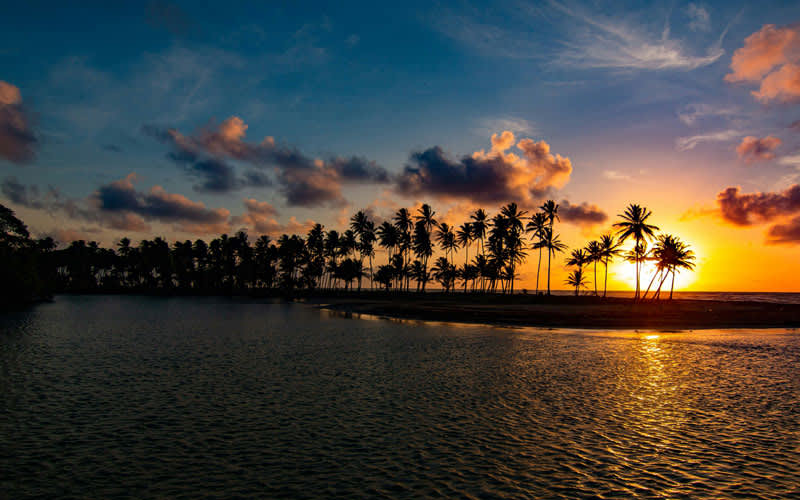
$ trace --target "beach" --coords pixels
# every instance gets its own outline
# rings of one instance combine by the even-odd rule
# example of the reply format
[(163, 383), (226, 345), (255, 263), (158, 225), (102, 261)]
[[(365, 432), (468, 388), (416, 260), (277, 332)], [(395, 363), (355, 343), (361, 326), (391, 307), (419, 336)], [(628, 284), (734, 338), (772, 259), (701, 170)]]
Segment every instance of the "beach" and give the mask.
[(452, 322), (497, 324), (523, 326), (580, 328), (587, 329), (701, 329), (724, 328), (800, 328), (800, 305), (745, 301), (695, 300), (680, 299), (635, 301), (629, 298), (605, 298), (589, 296), (551, 296), (442, 293), (436, 292), (424, 294), (404, 294), (398, 295), (371, 293), (309, 297), (308, 301), (322, 308), (352, 314), (365, 314), (397, 318)]

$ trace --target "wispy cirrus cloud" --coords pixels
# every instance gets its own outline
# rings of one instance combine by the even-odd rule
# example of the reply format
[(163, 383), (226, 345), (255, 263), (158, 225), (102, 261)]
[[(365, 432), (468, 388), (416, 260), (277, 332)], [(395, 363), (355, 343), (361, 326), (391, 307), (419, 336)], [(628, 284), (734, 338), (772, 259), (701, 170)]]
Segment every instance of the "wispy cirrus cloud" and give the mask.
[(716, 106), (703, 103), (692, 103), (680, 108), (677, 112), (677, 116), (681, 122), (690, 127), (695, 125), (700, 121), (707, 118), (719, 117), (726, 118), (732, 118), (737, 116), (741, 113), (738, 108), (730, 106)]
[(676, 139), (676, 150), (683, 152), (694, 149), (699, 144), (707, 142), (724, 142), (733, 140), (741, 136), (742, 132), (735, 130), (725, 130), (721, 131), (682, 137)]
[(721, 47), (721, 42), (726, 33), (727, 29), (723, 31), (718, 41), (706, 48), (704, 54), (695, 54), (684, 41), (671, 37), (668, 16), (659, 34), (647, 29), (644, 23), (637, 23), (617, 17), (611, 18), (588, 10), (577, 4), (566, 5), (555, 1), (550, 1), (552, 8), (567, 16), (572, 22), (570, 41), (564, 41), (564, 49), (560, 52), (558, 60), (562, 64), (576, 67), (627, 70), (691, 70), (712, 64), (721, 58), (725, 51)]

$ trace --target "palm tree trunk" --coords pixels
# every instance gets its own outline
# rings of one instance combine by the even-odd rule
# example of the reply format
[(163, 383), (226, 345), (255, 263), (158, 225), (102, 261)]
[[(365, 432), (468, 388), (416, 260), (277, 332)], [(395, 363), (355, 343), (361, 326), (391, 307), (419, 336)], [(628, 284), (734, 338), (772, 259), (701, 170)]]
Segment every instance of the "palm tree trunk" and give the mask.
[(539, 277), (540, 270), (541, 264), (541, 255), (542, 247), (539, 247), (539, 254), (537, 268), (536, 290), (536, 295), (538, 295)]
[(672, 271), (672, 275), (671, 286), (670, 291), (669, 300), (672, 300), (673, 299), (673, 295), (675, 276), (675, 270), (673, 267)]
[(551, 295), (550, 284), (550, 277), (551, 257), (551, 252), (549, 248), (548, 250), (548, 265), (547, 272), (548, 270), (547, 283), (547, 296)]
[(594, 260), (593, 265), (594, 263), (594, 289), (595, 287), (594, 295), (596, 296), (598, 295), (597, 288), (597, 260)]
[(658, 275), (659, 275), (661, 271), (657, 270), (654, 274), (643, 296), (642, 295), (642, 300), (645, 300), (653, 283)]
[(606, 298), (607, 292), (607, 281), (608, 269), (608, 265), (609, 263), (607, 258), (604, 262), (605, 275), (604, 282), (604, 291), (603, 298)]

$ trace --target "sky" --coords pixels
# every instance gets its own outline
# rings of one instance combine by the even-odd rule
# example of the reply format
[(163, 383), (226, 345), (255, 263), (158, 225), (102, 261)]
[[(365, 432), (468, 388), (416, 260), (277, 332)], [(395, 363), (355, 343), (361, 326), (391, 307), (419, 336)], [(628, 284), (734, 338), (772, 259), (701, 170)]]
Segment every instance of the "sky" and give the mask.
[[(512, 200), (532, 214), (548, 198), (560, 203), (561, 219), (555, 231), (573, 249), (608, 231), (629, 202), (647, 206), (659, 230), (680, 236), (697, 253), (697, 270), (677, 277), (676, 289), (720, 291), (800, 291), (800, 5), (796, 2), (478, 2), (328, 3), (226, 2), (200, 8), (193, 2), (84, 2), (79, 6), (32, 1), (5, 8), (0, 24), (0, 202), (15, 210), (36, 236), (51, 236), (64, 245), (79, 238), (112, 245), (121, 238), (207, 239), (244, 229), (251, 235), (304, 234), (315, 221), (342, 230), (353, 212), (364, 208), (380, 223), (400, 208), (431, 204), (441, 220), (460, 225), (479, 205), (492, 214)], [(632, 265), (617, 263), (609, 268), (609, 289), (630, 288)], [(537, 256), (533, 251), (520, 271), (521, 287), (535, 288)], [(567, 271), (560, 258), (551, 278), (561, 289)]]

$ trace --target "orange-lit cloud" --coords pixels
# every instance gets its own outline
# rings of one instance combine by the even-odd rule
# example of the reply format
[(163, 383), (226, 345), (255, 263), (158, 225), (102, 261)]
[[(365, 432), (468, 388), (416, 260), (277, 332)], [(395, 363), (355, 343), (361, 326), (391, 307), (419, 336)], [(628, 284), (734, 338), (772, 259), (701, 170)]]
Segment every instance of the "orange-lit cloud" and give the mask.
[(782, 144), (782, 140), (776, 137), (770, 136), (759, 138), (752, 136), (748, 136), (743, 138), (740, 144), (736, 147), (736, 151), (740, 158), (747, 162), (770, 160), (775, 158), (774, 150)]
[[(480, 203), (504, 203), (515, 201), (526, 207), (532, 207), (543, 197), (562, 187), (569, 181), (572, 170), (570, 159), (550, 152), (550, 146), (544, 141), (536, 141), (526, 138), (517, 142), (512, 132), (504, 131), (501, 135), (494, 134), (491, 138), (492, 148), (488, 152), (481, 150), (459, 159), (450, 158), (439, 146), (411, 154), (409, 162), (397, 180), (397, 191), (406, 196), (428, 195), (447, 200), (470, 200)], [(516, 141), (517, 151), (510, 151)]]
[(30, 126), (30, 121), (22, 103), (22, 97), (18, 87), (4, 81), (0, 80), (0, 157), (15, 163), (25, 163), (31, 161), (35, 155), (34, 147), (37, 140)]
[(741, 193), (739, 187), (728, 187), (717, 195), (717, 203), (722, 219), (737, 226), (747, 226), (757, 223), (769, 222), (781, 217), (792, 215), (800, 212), (800, 185), (796, 184), (780, 192), (771, 192)]
[(759, 83), (759, 89), (751, 93), (758, 100), (765, 103), (775, 100), (785, 102), (800, 99), (800, 37), (800, 24), (779, 27), (769, 23), (745, 39), (744, 46), (736, 50), (732, 58), (731, 67), (732, 72), (725, 76), (727, 82), (738, 82)]
[(244, 205), (247, 211), (240, 216), (235, 216), (231, 218), (231, 224), (236, 227), (243, 226), (257, 234), (262, 235), (269, 235), (275, 238), (282, 234), (304, 234), (308, 232), (315, 223), (311, 220), (301, 223), (292, 216), (287, 224), (282, 224), (276, 220), (277, 211), (271, 204), (253, 199), (244, 199)]
[(795, 217), (785, 223), (777, 224), (769, 228), (767, 235), (767, 244), (795, 244), (800, 243), (800, 217)]

